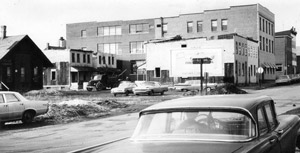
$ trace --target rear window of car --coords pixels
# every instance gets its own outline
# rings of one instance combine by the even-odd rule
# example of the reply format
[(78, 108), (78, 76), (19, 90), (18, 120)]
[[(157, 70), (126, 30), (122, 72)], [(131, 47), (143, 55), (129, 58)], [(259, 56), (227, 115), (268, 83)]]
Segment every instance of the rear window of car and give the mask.
[(220, 141), (235, 141), (248, 140), (256, 136), (255, 125), (251, 118), (241, 113), (235, 112), (208, 111), (189, 111), (185, 112), (185, 111), (180, 112), (175, 112), (146, 114), (141, 116), (135, 131), (132, 137), (132, 140), (197, 140)]

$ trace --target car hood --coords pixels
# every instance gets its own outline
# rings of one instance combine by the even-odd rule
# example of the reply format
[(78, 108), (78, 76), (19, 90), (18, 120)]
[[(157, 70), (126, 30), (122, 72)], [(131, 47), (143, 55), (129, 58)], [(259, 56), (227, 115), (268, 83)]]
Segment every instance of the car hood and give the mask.
[(125, 140), (123, 141), (114, 143), (97, 147), (91, 147), (91, 149), (85, 149), (84, 152), (88, 152), (90, 153), (94, 152), (109, 153), (114, 153), (118, 152), (127, 153), (162, 153), (160, 152), (167, 153), (196, 153), (194, 152), (201, 153), (222, 153), (220, 152), (227, 153), (236, 153), (241, 151), (245, 146), (245, 144), (241, 143), (219, 142), (210, 142), (188, 141), (183, 141), (177, 142), (179, 141), (171, 142), (160, 142), (162, 141), (154, 142), (155, 141), (149, 142), (130, 142), (129, 140)]

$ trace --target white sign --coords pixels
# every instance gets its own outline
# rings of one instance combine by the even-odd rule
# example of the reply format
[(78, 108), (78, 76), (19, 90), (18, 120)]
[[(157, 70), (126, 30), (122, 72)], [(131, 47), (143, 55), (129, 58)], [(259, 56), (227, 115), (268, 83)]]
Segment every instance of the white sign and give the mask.
[(258, 73), (262, 74), (264, 71), (262, 67), (260, 67), (257, 69), (257, 73)]
[(223, 55), (222, 57), (223, 49), (216, 48), (204, 49), (198, 48), (194, 48), (196, 49), (188, 49), (172, 50), (170, 51), (171, 61), (171, 69), (170, 76), (173, 77), (199, 77), (200, 75), (200, 64), (193, 64), (193, 58), (210, 58), (212, 59), (210, 64), (203, 64), (203, 72), (207, 72), (212, 76), (224, 76)]

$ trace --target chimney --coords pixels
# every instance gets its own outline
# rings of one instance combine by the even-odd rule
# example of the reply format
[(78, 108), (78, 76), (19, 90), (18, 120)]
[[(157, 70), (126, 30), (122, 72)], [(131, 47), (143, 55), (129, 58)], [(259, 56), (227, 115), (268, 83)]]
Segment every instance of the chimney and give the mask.
[(64, 38), (62, 37), (60, 37), (59, 42), (59, 47), (66, 48), (66, 42)]
[(3, 25), (1, 27), (0, 35), (1, 33), (0, 38), (1, 39), (7, 38), (6, 37), (6, 27), (7, 26)]

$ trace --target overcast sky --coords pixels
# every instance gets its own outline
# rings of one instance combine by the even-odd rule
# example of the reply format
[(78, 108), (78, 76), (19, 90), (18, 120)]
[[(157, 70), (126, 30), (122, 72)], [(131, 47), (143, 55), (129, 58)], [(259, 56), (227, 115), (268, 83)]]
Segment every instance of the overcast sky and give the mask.
[[(58, 45), (58, 39), (62, 37), (66, 38), (66, 24), (71, 23), (95, 21), (102, 21), (125, 20), (152, 18), (174, 16), (178, 16), (179, 14), (190, 13), (203, 12), (203, 10), (207, 10), (225, 8), (229, 8), (230, 6), (261, 3), (260, 4), (266, 7), (275, 14), (275, 32), (280, 31), (287, 30), (294, 26), (299, 33), (300, 27), (300, 1), (298, 0), (243, 0), (0, 0), (0, 25), (7, 25), (7, 36), (28, 34), (33, 40), (42, 50), (46, 47), (46, 43), (49, 43), (54, 46)], [(297, 46), (300, 46), (300, 37), (297, 40)]]

